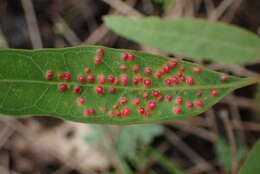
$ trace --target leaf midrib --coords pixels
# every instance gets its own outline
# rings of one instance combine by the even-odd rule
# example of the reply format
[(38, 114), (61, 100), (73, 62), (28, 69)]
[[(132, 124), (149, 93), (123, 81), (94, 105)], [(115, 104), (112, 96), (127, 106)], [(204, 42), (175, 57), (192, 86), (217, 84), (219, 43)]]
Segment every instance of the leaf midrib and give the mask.
[(102, 85), (94, 83), (92, 84), (80, 84), (77, 82), (63, 82), (51, 81), (47, 82), (38, 80), (12, 80), (2, 79), (1, 78), (0, 83), (19, 83), (38, 84), (57, 85), (63, 83), (74, 86), (91, 87), (101, 86), (106, 88), (110, 88), (112, 87), (120, 89), (130, 90), (151, 91), (155, 90), (166, 91), (177, 91), (194, 90), (205, 89), (205, 90), (209, 89), (213, 89), (232, 88), (237, 88), (249, 85), (257, 82), (260, 79), (252, 78), (247, 78), (247, 80), (243, 80), (243, 81), (226, 84), (216, 85), (209, 85), (197, 86), (193, 86), (175, 87), (177, 86), (172, 87), (152, 88), (138, 87), (140, 88), (125, 86), (105, 85), (107, 84)]

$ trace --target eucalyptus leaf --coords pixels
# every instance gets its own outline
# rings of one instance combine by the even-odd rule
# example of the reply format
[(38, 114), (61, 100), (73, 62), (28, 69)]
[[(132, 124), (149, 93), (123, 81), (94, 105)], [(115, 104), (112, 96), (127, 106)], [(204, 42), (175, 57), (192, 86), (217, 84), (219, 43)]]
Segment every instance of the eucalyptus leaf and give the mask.
[(173, 54), (187, 56), (194, 59), (202, 59), (211, 60), (219, 63), (240, 64), (244, 64), (260, 58), (260, 40), (258, 36), (250, 32), (234, 26), (222, 23), (196, 19), (162, 19), (155, 17), (150, 17), (138, 19), (126, 17), (109, 16), (105, 18), (105, 20), (107, 26), (117, 33), (127, 38), (135, 41), (141, 44), (147, 45)]
[(106, 124), (127, 124), (150, 123), (175, 120), (197, 115), (203, 112), (216, 103), (232, 91), (238, 88), (259, 82), (259, 78), (238, 78), (209, 70), (199, 65), (175, 59), (153, 55), (146, 53), (129, 50), (114, 49), (98, 46), (82, 46), (60, 49), (45, 49), (33, 51), (12, 49), (0, 50), (0, 113), (6, 115), (16, 118), (27, 116), (53, 116), (68, 120), (80, 122)]

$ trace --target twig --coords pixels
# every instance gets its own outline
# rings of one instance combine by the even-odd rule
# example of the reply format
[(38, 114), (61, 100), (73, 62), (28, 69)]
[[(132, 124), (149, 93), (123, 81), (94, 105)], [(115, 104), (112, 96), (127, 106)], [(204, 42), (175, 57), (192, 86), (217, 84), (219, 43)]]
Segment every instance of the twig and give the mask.
[(156, 55), (167, 56), (167, 54), (157, 49), (142, 45), (141, 46), (142, 51), (143, 51)]
[(195, 3), (194, 7), (194, 16), (191, 17), (196, 17), (196, 14), (199, 14), (201, 8), (200, 7), (202, 3), (203, 0), (197, 0), (193, 2)]
[(181, 18), (183, 15), (183, 13), (185, 5), (185, 1), (181, 0), (176, 0), (176, 2), (174, 8), (173, 8), (168, 12), (164, 14), (163, 18), (170, 18), (174, 19)]
[(235, 0), (225, 0), (223, 1), (222, 1), (220, 5), (210, 14), (208, 18), (209, 18), (209, 20), (215, 21), (219, 19), (227, 9), (228, 7), (232, 5), (233, 2), (234, 4)]
[(196, 165), (191, 167), (191, 168), (186, 171), (187, 174), (199, 174), (207, 172), (207, 169), (206, 171), (204, 170), (208, 168), (207, 167), (205, 164), (206, 163), (202, 163), (200, 164), (196, 164)]
[[(66, 39), (71, 45), (76, 46), (74, 45), (78, 45), (82, 42), (81, 41), (77, 36), (73, 30), (67, 25), (63, 18), (59, 15), (56, 16), (58, 22), (57, 27), (58, 31), (63, 33)], [(60, 24), (62, 26), (59, 26), (59, 22)]]
[(206, 7), (207, 15), (210, 16), (210, 14), (214, 11), (215, 7), (213, 1), (211, 0), (204, 0), (205, 5)]
[(33, 48), (34, 49), (42, 48), (43, 47), (40, 32), (38, 27), (37, 20), (34, 9), (33, 5), (31, 0), (23, 0), (21, 1), (25, 12), (25, 15), (29, 31), (29, 33)]
[(13, 133), (14, 132), (13, 129), (10, 128), (9, 124), (5, 124), (7, 125), (4, 127), (4, 130), (1, 130), (0, 139), (1, 140), (0, 143), (0, 150), (4, 144), (5, 144), (8, 139)]
[(168, 125), (179, 129), (195, 135), (201, 138), (211, 142), (214, 143), (216, 141), (217, 137), (218, 136), (214, 133), (203, 128), (192, 126), (192, 125), (188, 123), (188, 124), (185, 122), (175, 122), (171, 124), (169, 124), (165, 123)]
[(186, 1), (186, 6), (184, 6), (185, 12), (183, 17), (186, 18), (190, 18), (195, 16), (195, 6), (194, 1), (187, 0), (190, 2), (188, 4)]
[[(75, 2), (76, 7), (80, 9), (82, 17), (85, 19), (88, 26), (89, 32), (93, 32), (98, 26), (98, 22), (95, 18), (95, 14), (96, 14), (98, 10), (94, 4), (95, 4), (95, 1), (90, 2), (92, 1), (90, 1), (86, 3), (86, 1), (78, 1), (77, 5)], [(93, 2), (93, 4), (91, 3)]]
[(238, 103), (237, 105), (237, 100), (233, 100), (235, 99), (231, 96), (230, 96), (226, 98), (230, 101), (229, 102), (231, 113), (231, 115), (233, 119), (233, 123), (237, 126), (235, 127), (239, 127), (239, 131), (238, 132), (241, 142), (245, 143), (245, 136), (243, 128), (243, 125), (240, 117), (241, 117), (239, 112)]
[(152, 14), (154, 9), (152, 2), (151, 1), (153, 0), (142, 0), (143, 7), (143, 11), (147, 14)]
[[(206, 120), (204, 118), (198, 117), (193, 117), (189, 118), (181, 120), (177, 120), (173, 122), (169, 122), (169, 124), (176, 123), (178, 122), (186, 124), (191, 126), (195, 126), (206, 127), (206, 128), (210, 127)], [(246, 131), (254, 131), (258, 132), (259, 131), (260, 133), (260, 121), (259, 123), (247, 121), (243, 121), (242, 124), (243, 129)], [(242, 127), (238, 127), (237, 124), (232, 121), (231, 124), (232, 124), (232, 128), (235, 129), (240, 130), (241, 128)]]
[(144, 15), (134, 9), (125, 3), (119, 0), (101, 0), (108, 4), (119, 12), (128, 16), (137, 17), (139, 18), (144, 16)]
[(195, 117), (191, 117), (186, 119), (176, 120), (168, 123), (172, 124), (178, 122), (188, 124), (199, 127), (199, 126), (202, 127), (209, 127), (208, 122), (205, 118), (201, 117), (197, 117), (199, 116)]
[[(104, 23), (102, 24), (85, 39), (81, 44), (82, 45), (92, 45), (96, 44), (100, 41), (110, 32), (109, 30)], [(116, 13), (114, 9), (110, 10), (112, 11), (111, 14), (119, 14), (117, 11)]]
[(173, 144), (184, 154), (195, 164), (198, 165), (202, 165), (203, 163), (204, 169), (203, 171), (214, 171), (214, 167), (202, 158), (197, 152), (193, 151), (191, 147), (190, 147), (185, 143), (174, 133), (168, 130), (166, 132), (166, 138)]
[[(206, 127), (208, 128), (209, 126), (205, 120), (200, 118), (201, 117), (195, 117), (191, 118), (182, 120), (177, 120), (173, 122), (170, 123), (174, 123), (178, 122), (183, 123), (183, 122), (188, 125), (193, 126), (197, 126)], [(260, 122), (258, 123), (247, 121), (243, 121), (242, 124), (243, 129), (246, 131), (253, 131), (260, 132)], [(241, 128), (242, 127), (238, 127), (237, 124), (232, 121), (231, 124), (232, 124), (232, 128), (235, 129), (240, 130)], [(201, 119), (196, 119), (199, 118)]]
[(235, 95), (231, 96), (233, 95), (229, 96), (226, 96), (221, 102), (229, 104), (230, 101), (236, 101), (236, 105), (240, 107), (246, 108), (254, 110), (257, 110), (258, 109), (256, 103), (251, 99), (247, 99), (249, 98), (234, 96)]
[(211, 107), (210, 109), (205, 112), (207, 121), (208, 121), (208, 124), (213, 131), (217, 136), (219, 135), (218, 128), (216, 122), (214, 111)]
[[(96, 44), (104, 38), (109, 32), (109, 31), (105, 24), (104, 23), (102, 24), (84, 40), (81, 44), (83, 45), (87, 45)], [(136, 0), (128, 0), (128, 1), (124, 3), (127, 7), (132, 9), (131, 6), (133, 6), (136, 2)], [(118, 14), (122, 13), (121, 10), (119, 12), (118, 9), (120, 7), (114, 9), (118, 11), (116, 11), (112, 10), (111, 14)], [(108, 2), (107, 3), (113, 7), (110, 3), (110, 1)], [(126, 14), (131, 16), (131, 12), (130, 14)], [(123, 3), (122, 1), (121, 3)]]
[(236, 0), (236, 3), (233, 3), (232, 8), (231, 6), (230, 10), (228, 10), (226, 14), (223, 16), (221, 20), (224, 21), (228, 22), (231, 21), (235, 14), (239, 6), (241, 5), (242, 1), (243, 0)]
[(236, 174), (237, 169), (238, 169), (237, 152), (237, 147), (235, 137), (233, 131), (232, 125), (231, 125), (229, 120), (228, 117), (228, 112), (225, 110), (221, 110), (220, 112), (220, 116), (223, 121), (225, 128), (227, 132), (230, 145), (231, 151), (231, 156), (232, 170), (232, 174)]
[[(253, 131), (260, 132), (260, 123), (251, 122), (247, 121), (243, 121), (243, 130), (249, 131)], [(242, 128), (239, 126), (237, 126), (237, 124), (233, 122), (232, 123), (233, 128), (238, 129), (238, 130)]]
[(244, 76), (248, 77), (257, 76), (258, 74), (252, 71), (248, 70), (245, 68), (241, 66), (237, 65), (228, 65), (212, 64), (207, 67), (214, 70), (221, 70), (230, 71), (240, 76)]
[(85, 41), (80, 44), (84, 45), (88, 45), (95, 44), (99, 41), (106, 36), (109, 31), (105, 25), (106, 24), (101, 24), (95, 31), (91, 33), (91, 34)]

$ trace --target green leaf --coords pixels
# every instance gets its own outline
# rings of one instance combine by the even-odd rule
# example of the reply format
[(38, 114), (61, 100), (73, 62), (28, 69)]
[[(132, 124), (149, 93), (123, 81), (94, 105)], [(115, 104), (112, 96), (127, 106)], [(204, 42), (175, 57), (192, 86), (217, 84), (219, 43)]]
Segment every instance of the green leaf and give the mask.
[[(259, 78), (238, 78), (230, 76), (227, 81), (220, 80), (225, 74), (215, 72), (207, 69), (199, 65), (174, 59), (152, 55), (146, 53), (128, 50), (121, 50), (95, 46), (83, 46), (61, 49), (46, 49), (33, 51), (10, 49), (0, 51), (0, 114), (10, 115), (16, 118), (26, 116), (55, 116), (63, 119), (81, 122), (105, 124), (125, 124), (148, 123), (167, 121), (180, 119), (200, 114), (206, 110), (230, 92), (236, 89), (259, 81)], [(105, 84), (101, 85), (98, 79), (99, 75), (103, 75), (107, 78), (111, 76), (117, 77), (120, 82), (123, 77), (128, 76), (129, 80), (128, 84), (123, 85), (121, 82), (117, 84), (112, 84), (107, 80)], [(170, 73), (167, 73), (158, 79), (156, 76), (157, 72), (172, 62), (178, 63), (177, 67), (172, 67)], [(79, 74), (84, 76), (95, 75), (95, 81), (81, 84), (78, 81)], [(143, 82), (137, 85), (132, 82), (137, 76), (141, 76), (146, 82), (149, 78), (152, 83), (151, 87), (145, 86)], [(178, 73), (179, 84), (167, 86), (164, 81), (177, 75)], [(105, 51), (105, 55), (101, 56), (102, 64), (95, 64), (94, 58), (98, 57), (97, 50), (101, 48)], [(65, 72), (72, 74), (72, 80), (68, 81), (58, 78), (58, 75)], [(191, 85), (183, 81), (183, 76), (187, 79), (193, 77), (196, 83)], [(151, 101), (155, 101), (157, 107), (150, 112), (148, 106)], [(131, 59), (131, 55), (136, 56), (135, 60), (128, 60), (126, 61), (121, 58), (126, 53)], [(152, 75), (148, 75), (144, 73), (144, 69), (150, 67), (153, 71)], [(73, 91), (76, 86), (80, 86), (82, 93), (79, 95)], [(54, 76), (52, 80), (46, 79), (46, 73), (52, 72)], [(132, 104), (135, 98), (141, 99), (141, 105)], [(140, 71), (134, 73), (132, 69), (135, 65), (139, 65)], [(187, 102), (194, 102), (194, 108), (186, 108)], [(176, 100), (179, 96), (184, 100), (182, 104), (176, 104)], [(146, 114), (139, 114), (139, 107), (144, 107)], [(129, 68), (123, 73), (120, 68), (124, 64)], [(77, 100), (81, 97), (85, 100), (85, 104), (79, 104)], [(160, 91), (160, 97), (154, 97), (153, 95), (154, 91)], [(87, 66), (93, 71), (88, 74), (84, 72)], [(62, 86), (65, 91), (61, 91), (61, 83), (68, 86), (67, 90)], [(168, 101), (166, 99), (168, 95), (172, 95), (174, 100)], [(218, 93), (215, 97), (210, 95), (213, 90)], [(149, 99), (144, 98), (145, 93), (151, 94)], [(128, 99), (126, 104), (120, 104), (124, 98)], [(199, 103), (200, 107), (196, 105), (197, 100), (203, 102), (203, 106)], [(194, 67), (201, 71), (199, 74), (194, 71)], [(117, 89), (114, 93), (110, 92), (111, 88)], [(200, 97), (196, 96), (201, 92), (204, 95)], [(116, 113), (121, 113), (120, 117), (116, 117)], [(113, 107), (118, 104), (119, 110)], [(101, 93), (97, 93), (97, 86)]]
[(211, 22), (202, 20), (190, 19), (178, 19), (174, 20), (168, 19), (161, 19), (153, 17), (138, 19), (123, 17), (109, 16), (105, 18), (106, 25), (119, 34), (127, 38), (142, 44), (146, 45), (174, 54), (188, 56), (195, 59), (206, 59), (222, 63), (229, 63), (244, 64), (260, 57), (260, 40), (258, 36), (250, 32), (237, 27), (221, 23)]
[[(216, 142), (215, 146), (214, 146), (217, 157), (218, 162), (225, 167), (228, 172), (230, 172), (232, 168), (232, 164), (231, 162), (232, 160), (230, 146), (224, 137), (220, 137), (218, 141)], [(244, 157), (246, 153), (246, 147), (239, 142), (241, 141), (237, 141), (237, 161), (240, 162)]]
[(260, 170), (260, 164), (259, 166), (260, 157), (260, 140), (258, 140), (258, 141), (253, 148), (249, 154), (249, 157), (248, 158), (242, 167), (239, 172), (239, 174), (259, 174)]
[(163, 133), (163, 127), (159, 125), (155, 125), (151, 124), (152, 125), (135, 125), (127, 126), (123, 127), (118, 136), (117, 141), (117, 150), (121, 158), (125, 158), (134, 159), (138, 154), (138, 147), (143, 147), (149, 144), (153, 139), (155, 137)]

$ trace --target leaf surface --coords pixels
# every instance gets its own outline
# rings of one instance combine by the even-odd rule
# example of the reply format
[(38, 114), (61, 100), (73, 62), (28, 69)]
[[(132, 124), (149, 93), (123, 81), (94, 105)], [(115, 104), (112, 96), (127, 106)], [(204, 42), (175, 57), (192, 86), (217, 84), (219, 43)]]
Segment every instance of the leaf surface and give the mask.
[[(245, 79), (229, 76), (227, 81), (223, 81), (224, 74), (215, 72), (207, 69), (199, 65), (183, 61), (130, 50), (121, 50), (95, 46), (83, 46), (61, 49), (46, 49), (33, 51), (10, 49), (0, 51), (0, 113), (16, 117), (41, 115), (50, 116), (55, 116), (63, 119), (81, 122), (111, 124), (130, 124), (160, 122), (180, 119), (199, 114), (203, 112), (233, 90), (246, 85), (254, 83), (255, 79)], [(100, 65), (95, 63), (96, 58), (100, 49), (106, 53), (100, 57), (101, 61)], [(162, 72), (167, 65), (170, 72), (165, 73), (159, 78), (157, 78), (158, 72)], [(65, 72), (72, 76), (71, 80), (60, 79)], [(87, 81), (81, 84), (78, 80), (79, 75), (86, 77)], [(53, 79), (46, 79), (46, 73), (53, 73)], [(123, 60), (122, 56), (126, 56), (132, 58), (135, 56), (135, 60)], [(111, 82), (107, 79), (113, 75), (118, 81)], [(106, 80), (103, 85), (99, 79), (100, 76), (104, 76)], [(139, 75), (143, 80), (136, 84), (134, 82)], [(150, 79), (152, 83), (150, 87), (143, 84)], [(139, 66), (139, 72), (132, 71), (134, 66)], [(61, 85), (67, 85), (68, 89), (63, 91), (61, 89)], [(75, 93), (75, 87), (80, 87), (81, 93)], [(186, 81), (193, 77), (194, 83), (190, 84)], [(79, 104), (79, 97), (85, 100), (84, 104)], [(193, 108), (187, 107), (188, 102), (193, 102)], [(145, 110), (145, 114), (139, 114), (142, 106)], [(173, 82), (173, 78), (175, 83), (166, 85), (165, 80)], [(91, 75), (95, 77), (95, 81), (88, 81)], [(122, 65), (126, 65), (127, 69), (122, 73)], [(127, 77), (129, 82), (126, 84), (121, 82)], [(92, 73), (86, 73), (86, 68), (90, 68)], [(147, 68), (151, 68), (152, 74), (147, 73)], [(136, 98), (140, 100), (140, 104), (136, 105)], [(215, 96), (212, 96), (212, 91), (216, 92)], [(149, 94), (149, 99), (143, 96)], [(196, 70), (200, 69), (200, 73), (193, 71)], [(172, 66), (173, 62), (178, 65)], [(102, 89), (101, 93), (96, 91)], [(180, 97), (184, 100), (180, 102)], [(179, 81), (176, 85), (176, 79)]]
[(241, 168), (239, 172), (239, 174), (259, 174), (260, 171), (260, 167), (259, 163), (260, 159), (260, 141), (259, 139), (249, 154), (249, 156), (245, 163), (244, 164)]
[(152, 17), (137, 19), (126, 17), (109, 16), (105, 18), (106, 25), (118, 34), (142, 44), (146, 45), (174, 54), (186, 56), (196, 59), (205, 59), (214, 61), (220, 63), (228, 63), (243, 64), (260, 58), (260, 40), (258, 36), (250, 32), (234, 26), (226, 24), (195, 19), (178, 19), (174, 20), (166, 19), (161, 19), (154, 17)]

